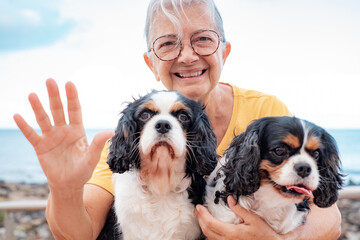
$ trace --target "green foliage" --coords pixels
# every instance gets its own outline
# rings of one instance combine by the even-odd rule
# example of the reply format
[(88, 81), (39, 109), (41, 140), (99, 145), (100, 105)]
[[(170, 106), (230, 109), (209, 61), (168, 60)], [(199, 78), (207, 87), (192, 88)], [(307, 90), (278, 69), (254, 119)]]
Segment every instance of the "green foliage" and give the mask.
[(0, 211), (0, 227), (3, 227), (4, 226), (5, 212), (4, 211)]

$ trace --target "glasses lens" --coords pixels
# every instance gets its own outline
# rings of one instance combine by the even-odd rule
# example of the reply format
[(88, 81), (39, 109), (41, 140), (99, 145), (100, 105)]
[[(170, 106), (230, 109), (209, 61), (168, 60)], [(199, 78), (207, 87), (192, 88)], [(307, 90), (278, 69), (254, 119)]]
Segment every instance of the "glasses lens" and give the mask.
[(162, 60), (166, 61), (175, 59), (178, 56), (181, 49), (179, 38), (175, 35), (166, 35), (168, 36), (163, 36), (155, 40), (154, 44), (153, 45), (153, 50), (157, 57), (161, 59)]
[(219, 37), (217, 33), (213, 31), (209, 30), (205, 30), (194, 34), (191, 39), (191, 44), (195, 52), (200, 55), (204, 56), (213, 54), (218, 49), (219, 43)]

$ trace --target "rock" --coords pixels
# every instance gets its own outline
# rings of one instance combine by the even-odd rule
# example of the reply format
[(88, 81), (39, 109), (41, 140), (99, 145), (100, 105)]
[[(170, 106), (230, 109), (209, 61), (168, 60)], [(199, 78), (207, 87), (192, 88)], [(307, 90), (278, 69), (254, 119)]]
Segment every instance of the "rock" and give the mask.
[(358, 232), (350, 232), (346, 233), (346, 238), (343, 239), (352, 240), (359, 240), (360, 238), (360, 233)]
[(8, 193), (9, 191), (5, 189), (1, 188), (1, 185), (0, 187), (0, 197), (3, 198), (7, 198), (8, 197)]
[(352, 212), (348, 214), (347, 218), (348, 222), (354, 225), (360, 226), (360, 215), (359, 211), (355, 212)]

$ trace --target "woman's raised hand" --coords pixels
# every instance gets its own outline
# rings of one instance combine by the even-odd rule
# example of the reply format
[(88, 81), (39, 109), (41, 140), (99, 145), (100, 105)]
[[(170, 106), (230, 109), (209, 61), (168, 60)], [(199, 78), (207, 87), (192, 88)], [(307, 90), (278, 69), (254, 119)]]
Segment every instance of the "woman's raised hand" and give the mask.
[(69, 123), (66, 123), (64, 111), (57, 84), (53, 79), (48, 79), (46, 83), (49, 99), (50, 107), (53, 119), (53, 124), (44, 109), (37, 95), (32, 92), (29, 96), (29, 100), (36, 117), (36, 120), (43, 134), (39, 136), (34, 129), (28, 125), (26, 121), (18, 114), (14, 114), (14, 119), (17, 125), (34, 148), (42, 168), (48, 180), (49, 187), (59, 190), (80, 190), (90, 178), (95, 167), (99, 160), (101, 151), (106, 141), (113, 136), (113, 131), (106, 131), (98, 133), (94, 138), (90, 146), (88, 144), (82, 120), (81, 108), (76, 88), (74, 84), (70, 82), (65, 84), (67, 98)]

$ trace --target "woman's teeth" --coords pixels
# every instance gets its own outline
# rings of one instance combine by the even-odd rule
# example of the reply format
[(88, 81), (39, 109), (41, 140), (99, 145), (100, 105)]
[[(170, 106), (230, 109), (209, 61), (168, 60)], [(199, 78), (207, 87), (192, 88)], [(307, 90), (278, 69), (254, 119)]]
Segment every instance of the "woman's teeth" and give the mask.
[(185, 78), (196, 77), (201, 75), (206, 71), (204, 70), (201, 71), (188, 73), (175, 73), (175, 75), (181, 78)]

